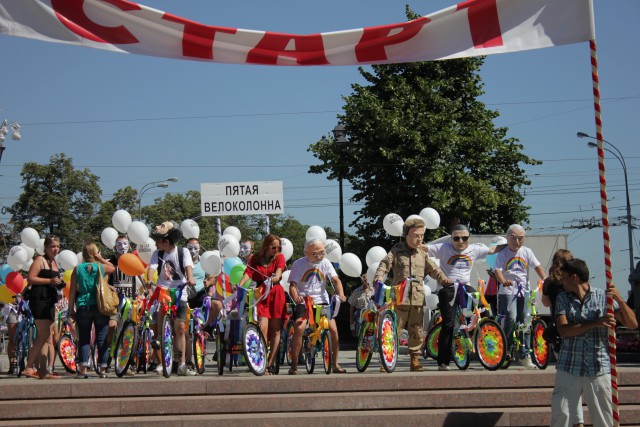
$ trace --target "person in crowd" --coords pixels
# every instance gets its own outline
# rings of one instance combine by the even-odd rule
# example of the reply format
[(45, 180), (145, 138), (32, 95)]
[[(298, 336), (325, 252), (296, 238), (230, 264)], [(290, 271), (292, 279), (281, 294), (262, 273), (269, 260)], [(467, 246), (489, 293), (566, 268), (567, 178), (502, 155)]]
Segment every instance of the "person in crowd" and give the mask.
[(350, 296), (348, 300), (350, 307), (350, 313), (349, 317), (350, 321), (351, 334), (357, 337), (359, 333), (361, 322), (361, 313), (367, 306), (373, 295), (373, 289), (368, 282), (366, 274), (360, 276), (361, 282), (361, 286), (355, 289)]
[[(292, 362), (288, 373), (293, 376), (298, 373), (297, 369), (298, 359), (302, 344), (302, 338), (308, 322), (307, 317), (313, 313), (307, 313), (307, 307), (305, 303), (305, 297), (312, 297), (315, 305), (326, 305), (330, 303), (330, 298), (326, 288), (327, 281), (331, 281), (341, 302), (345, 302), (346, 298), (344, 295), (343, 286), (331, 262), (325, 258), (326, 253), (323, 241), (317, 238), (313, 238), (306, 241), (304, 249), (305, 256), (295, 261), (292, 266), (289, 278), (289, 292), (291, 297), (296, 304), (293, 315), (295, 322), (295, 327), (292, 342)], [(338, 362), (339, 348), (339, 337), (335, 319), (328, 320), (333, 354), (333, 359), (332, 373), (346, 373), (346, 369), (340, 366)]]
[(9, 367), (6, 373), (8, 375), (14, 375), (17, 371), (17, 362), (15, 352), (16, 350), (15, 337), (17, 326), (17, 309), (16, 304), (9, 303), (5, 303), (2, 308), (3, 316), (7, 329), (8, 342), (7, 349), (7, 354), (9, 361)]
[(249, 239), (245, 239), (241, 242), (239, 256), (244, 264), (247, 265), (254, 253), (255, 242)]
[(275, 358), (278, 357), (278, 350), (283, 320), (287, 317), (286, 296), (280, 282), (282, 274), (286, 267), (284, 256), (281, 252), (281, 240), (273, 234), (268, 234), (263, 240), (258, 253), (251, 257), (238, 286), (242, 286), (253, 279), (261, 293), (265, 291), (264, 280), (271, 278), (271, 289), (267, 298), (262, 300), (258, 305), (258, 321), (262, 334), (266, 338), (270, 351), (268, 362), (268, 374), (274, 373)]
[(36, 339), (29, 353), (26, 368), (22, 373), (27, 377), (52, 379), (60, 377), (47, 373), (49, 349), (48, 345), (52, 345), (51, 326), (55, 317), (55, 305), (58, 300), (57, 288), (66, 286), (62, 280), (60, 269), (55, 259), (60, 250), (60, 239), (53, 235), (47, 235), (44, 241), (44, 255), (40, 255), (35, 258), (28, 272), (28, 282), (31, 286), (31, 295), (29, 301), (30, 308), (33, 315), (36, 327)]
[[(186, 365), (186, 337), (188, 326), (186, 321), (188, 306), (188, 292), (185, 286), (195, 286), (195, 281), (193, 275), (193, 263), (191, 255), (186, 248), (175, 245), (183, 236), (177, 223), (173, 221), (166, 221), (152, 229), (151, 237), (155, 240), (157, 248), (152, 255), (147, 275), (148, 278), (154, 277), (156, 270), (158, 273), (157, 286), (166, 291), (172, 288), (182, 288), (174, 323), (175, 338), (174, 347), (176, 358), (179, 362), (178, 369), (178, 376), (189, 376), (198, 374)], [(153, 343), (156, 354), (157, 360), (161, 360), (159, 353), (159, 342), (156, 338)], [(156, 319), (156, 337), (159, 336), (159, 319)], [(158, 365), (156, 369), (157, 374), (162, 372), (162, 366)]]
[[(127, 235), (119, 235), (116, 239), (114, 248), (115, 254), (113, 257), (109, 258), (109, 262), (115, 267), (115, 271), (108, 276), (108, 283), (117, 290), (117, 291), (133, 301), (136, 296), (135, 278), (122, 272), (118, 266), (118, 262), (121, 256), (129, 252), (130, 248), (130, 244)], [(110, 316), (108, 333), (107, 336), (107, 343), (110, 347), (118, 322), (118, 313), (114, 314), (116, 315)], [(129, 372), (134, 372), (131, 368)]]
[(398, 319), (398, 329), (407, 328), (409, 335), (408, 343), (411, 360), (410, 371), (422, 371), (423, 368), (419, 361), (422, 342), (425, 296), (423, 280), (427, 274), (435, 279), (439, 285), (444, 286), (452, 283), (429, 257), (426, 248), (422, 245), (425, 231), (425, 222), (420, 218), (412, 218), (405, 222), (403, 229), (403, 236), (406, 240), (396, 244), (380, 263), (374, 277), (374, 283), (383, 279), (390, 270), (393, 274), (393, 279), (398, 283), (407, 280), (405, 291), (408, 295), (408, 303), (399, 304), (396, 308)]
[[(580, 259), (565, 260), (560, 269), (560, 276), (564, 291), (559, 293), (556, 302), (556, 319), (558, 331), (562, 339), (556, 370), (556, 376), (551, 405), (552, 409), (551, 427), (569, 426), (573, 415), (577, 413), (581, 395), (587, 403), (590, 417), (594, 426), (613, 426), (611, 394), (611, 369), (608, 342), (608, 328), (616, 328), (616, 320), (627, 328), (636, 329), (638, 324), (635, 314), (627, 305), (613, 284), (606, 291), (592, 286), (589, 282), (589, 270), (586, 263)], [(608, 313), (606, 301), (608, 296), (613, 299), (614, 313)]]
[[(479, 243), (470, 244), (470, 231), (464, 224), (456, 224), (451, 231), (451, 240), (445, 242), (428, 245), (428, 253), (439, 260), (441, 269), (451, 282), (470, 286), (473, 263), (477, 260), (504, 249), (505, 245), (487, 247), (486, 245)], [(456, 291), (451, 284), (439, 284), (437, 291), (442, 322), (442, 326), (439, 338), (438, 369), (442, 371), (448, 371), (452, 355), (452, 346), (455, 311), (453, 300)]]
[(101, 378), (106, 378), (107, 370), (109, 346), (106, 339), (109, 325), (109, 317), (99, 312), (97, 305), (97, 294), (99, 275), (103, 274), (110, 275), (116, 270), (112, 263), (103, 258), (96, 244), (92, 242), (86, 244), (83, 248), (83, 262), (74, 268), (71, 277), (69, 300), (69, 317), (76, 322), (78, 331), (78, 370), (76, 378), (88, 378), (87, 369), (90, 364), (90, 346), (92, 327), (95, 331), (95, 336), (100, 365), (99, 374)]
[[(507, 338), (507, 348), (511, 348), (514, 330), (516, 322), (524, 323), (525, 319), (526, 297), (530, 293), (529, 278), (529, 269), (533, 268), (542, 280), (546, 280), (546, 274), (542, 266), (531, 249), (524, 245), (526, 231), (520, 224), (513, 224), (507, 230), (507, 247), (498, 254), (495, 264), (495, 274), (500, 287), (498, 297), (498, 309), (499, 315), (504, 315), (504, 331)], [(520, 364), (528, 369), (535, 369), (535, 365), (530, 360), (530, 333), (525, 333), (523, 342), (518, 356)]]

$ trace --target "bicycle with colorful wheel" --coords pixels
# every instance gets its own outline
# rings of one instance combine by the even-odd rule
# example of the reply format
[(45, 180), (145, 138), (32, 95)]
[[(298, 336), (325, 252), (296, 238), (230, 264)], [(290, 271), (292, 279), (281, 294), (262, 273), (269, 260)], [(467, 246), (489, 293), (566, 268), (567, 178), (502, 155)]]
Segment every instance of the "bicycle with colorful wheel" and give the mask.
[[(271, 279), (264, 280), (265, 288), (261, 293), (260, 288), (250, 289), (238, 286), (233, 294), (224, 300), (220, 319), (216, 327), (216, 339), (218, 374), (222, 376), (226, 365), (231, 372), (233, 365), (231, 359), (235, 356), (243, 355), (247, 366), (254, 375), (261, 376), (265, 374), (267, 367), (268, 348), (264, 337), (257, 322), (257, 306), (259, 302), (267, 298), (271, 287)], [(231, 356), (229, 362), (225, 361), (227, 355)], [(280, 362), (276, 357), (276, 367)]]
[(374, 296), (366, 308), (361, 311), (361, 324), (358, 336), (358, 342), (356, 354), (356, 367), (359, 372), (364, 372), (367, 368), (374, 352), (379, 352), (381, 365), (386, 372), (391, 373), (395, 370), (398, 359), (398, 347), (397, 316), (394, 310), (396, 286), (388, 286), (379, 281), (374, 284)]
[(322, 357), (323, 366), (325, 374), (329, 375), (332, 371), (334, 365), (332, 344), (329, 327), (329, 320), (335, 318), (338, 314), (341, 302), (337, 295), (333, 295), (329, 305), (314, 305), (313, 297), (307, 296), (304, 297), (307, 308), (307, 327), (302, 336), (302, 341), (301, 352), (307, 373), (311, 374), (314, 372), (316, 355), (320, 353)]
[(194, 309), (190, 309), (189, 332), (192, 344), (192, 353), (197, 374), (203, 374), (205, 370), (206, 347), (207, 337), (204, 327), (208, 322), (208, 318), (211, 307), (211, 296), (206, 296), (203, 300), (202, 306)]
[[(531, 362), (539, 369), (546, 369), (549, 363), (550, 354), (548, 345), (546, 341), (543, 337), (544, 330), (546, 329), (546, 322), (538, 316), (535, 303), (538, 295), (541, 295), (541, 291), (542, 281), (540, 281), (537, 288), (529, 290), (520, 282), (516, 282), (517, 292), (509, 302), (509, 308), (512, 304), (517, 302), (517, 298), (524, 298), (524, 303), (523, 322), (516, 322), (512, 335), (512, 342), (511, 347), (507, 349), (507, 353), (501, 368), (506, 370), (510, 365), (525, 348), (525, 341), (528, 335), (529, 345), (529, 354), (531, 358)], [(503, 326), (507, 314), (499, 313), (496, 319)]]
[(15, 337), (15, 351), (17, 366), (16, 374), (20, 378), (26, 367), (26, 362), (29, 356), (29, 352), (36, 338), (36, 328), (33, 316), (29, 307), (29, 303), (20, 294), (15, 295), (17, 310), (17, 323)]
[[(462, 370), (466, 370), (469, 366), (472, 354), (475, 354), (481, 365), (487, 370), (495, 371), (502, 365), (506, 352), (506, 337), (499, 323), (488, 317), (482, 317), (482, 313), (486, 310), (486, 307), (479, 307), (478, 303), (480, 298), (476, 291), (457, 281), (451, 286), (456, 286), (452, 303), (455, 307), (454, 318), (454, 334), (452, 344), (452, 354), (455, 365)], [(425, 338), (424, 345), (428, 355), (434, 359), (438, 359), (439, 338), (443, 323), (438, 323), (430, 329)]]
[(60, 361), (67, 372), (72, 373), (76, 373), (77, 371), (76, 357), (77, 351), (77, 340), (73, 333), (73, 329), (68, 317), (68, 310), (59, 311), (57, 317), (57, 327), (60, 332), (58, 340), (56, 344), (56, 349)]
[(150, 324), (153, 313), (150, 304), (150, 295), (146, 293), (137, 297), (134, 305), (137, 319), (137, 339), (134, 351), (132, 356), (133, 360), (132, 365), (135, 366), (136, 373), (147, 373), (150, 365), (153, 352), (152, 343), (154, 334)]
[(126, 297), (120, 291), (120, 304), (118, 310), (118, 321), (109, 350), (108, 366), (110, 366), (112, 361), (115, 361), (115, 372), (118, 377), (124, 376), (134, 360), (134, 350), (136, 347), (138, 323), (138, 314), (137, 303)]

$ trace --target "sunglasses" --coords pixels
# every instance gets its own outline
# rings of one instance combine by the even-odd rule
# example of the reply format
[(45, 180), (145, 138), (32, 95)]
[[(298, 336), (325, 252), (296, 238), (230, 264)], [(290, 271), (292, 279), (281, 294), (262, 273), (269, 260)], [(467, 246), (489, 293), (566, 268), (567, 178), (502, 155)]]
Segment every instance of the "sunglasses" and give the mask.
[(469, 240), (469, 236), (455, 236), (451, 238), (453, 239), (452, 240), (456, 242), (461, 242), (459, 241), (467, 242)]

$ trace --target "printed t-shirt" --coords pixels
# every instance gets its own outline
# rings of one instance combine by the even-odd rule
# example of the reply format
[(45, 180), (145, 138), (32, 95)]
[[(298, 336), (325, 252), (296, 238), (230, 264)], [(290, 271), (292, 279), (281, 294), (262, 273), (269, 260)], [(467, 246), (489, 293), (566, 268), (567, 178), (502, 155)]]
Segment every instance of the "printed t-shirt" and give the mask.
[(289, 279), (289, 283), (295, 283), (298, 291), (300, 295), (313, 297), (315, 304), (330, 304), (329, 296), (326, 290), (326, 283), (328, 279), (338, 276), (331, 262), (325, 258), (318, 264), (311, 263), (305, 256), (295, 261), (291, 269)]

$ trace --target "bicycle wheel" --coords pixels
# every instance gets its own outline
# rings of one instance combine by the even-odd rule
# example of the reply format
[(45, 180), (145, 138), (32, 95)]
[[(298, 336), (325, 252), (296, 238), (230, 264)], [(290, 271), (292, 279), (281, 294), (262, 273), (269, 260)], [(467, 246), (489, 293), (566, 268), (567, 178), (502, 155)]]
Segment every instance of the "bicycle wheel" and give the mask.
[(195, 360), (195, 364), (196, 370), (198, 374), (203, 374), (205, 370), (206, 343), (206, 340), (202, 332), (196, 331), (192, 339), (193, 347), (193, 351), (192, 353)]
[(364, 372), (367, 368), (372, 357), (375, 340), (375, 326), (372, 322), (368, 322), (361, 325), (359, 332), (358, 343), (356, 354), (356, 367), (359, 372)]
[(70, 333), (66, 332), (60, 336), (58, 341), (56, 350), (59, 356), (59, 360), (67, 372), (71, 373), (75, 373), (77, 369), (76, 360), (76, 344), (73, 339)]
[(485, 318), (478, 323), (474, 337), (474, 347), (480, 364), (487, 370), (494, 371), (500, 367), (504, 359), (506, 351), (506, 339), (501, 327), (495, 320)]
[(398, 340), (395, 317), (389, 312), (385, 312), (379, 322), (378, 332), (378, 336), (380, 348), (380, 359), (382, 366), (386, 372), (391, 373), (395, 370), (398, 359)]
[(292, 362), (292, 342), (294, 333), (295, 325), (294, 321), (290, 320), (287, 324), (286, 330), (286, 334), (285, 343), (286, 341), (285, 351), (286, 363), (290, 366)]
[(252, 373), (257, 376), (261, 376), (265, 373), (267, 366), (267, 349), (266, 342), (259, 328), (256, 324), (250, 323), (246, 327), (244, 332), (242, 344), (245, 360)]
[(152, 333), (150, 329), (145, 327), (142, 331), (141, 336), (139, 337), (137, 349), (137, 371), (140, 372), (141, 371), (146, 374), (149, 366), (152, 352), (152, 348), (151, 344), (152, 340)]
[(534, 320), (531, 326), (530, 347), (531, 348), (532, 362), (540, 369), (546, 369), (549, 363), (549, 346), (542, 336), (546, 327), (546, 323), (540, 318)]
[(310, 345), (308, 336), (302, 336), (302, 349), (305, 366), (307, 373), (312, 374), (314, 370), (315, 366), (315, 353), (311, 347), (310, 349)]
[(216, 332), (216, 356), (218, 375), (222, 376), (224, 371), (225, 357), (226, 355), (224, 349), (223, 333), (218, 330)]
[(457, 367), (462, 370), (466, 370), (469, 366), (470, 362), (470, 351), (465, 342), (466, 338), (464, 336), (455, 334), (452, 347), (452, 357)]
[(169, 314), (165, 314), (162, 318), (160, 333), (160, 339), (162, 366), (163, 376), (168, 379), (171, 376), (173, 363), (173, 330), (172, 319)]
[(132, 362), (136, 341), (136, 332), (137, 328), (135, 323), (132, 321), (127, 321), (123, 326), (116, 345), (115, 352), (115, 372), (118, 377), (122, 377), (127, 371)]
[(321, 336), (322, 344), (322, 354), (323, 366), (325, 374), (330, 375), (333, 364), (333, 356), (331, 339), (329, 330), (323, 331)]
[(424, 344), (426, 351), (429, 356), (435, 360), (437, 360), (438, 354), (438, 344), (440, 332), (442, 327), (442, 323), (438, 323), (429, 330), (425, 339), (425, 344)]
[(26, 367), (26, 362), (28, 359), (28, 341), (25, 329), (25, 325), (19, 324), (17, 328), (16, 335), (16, 351), (17, 371), (16, 373), (18, 377), (21, 377), (22, 373)]

